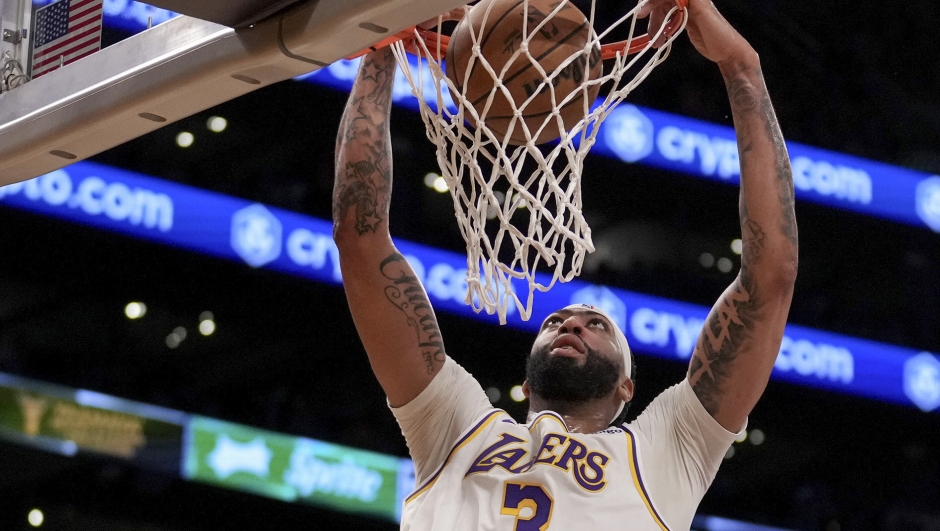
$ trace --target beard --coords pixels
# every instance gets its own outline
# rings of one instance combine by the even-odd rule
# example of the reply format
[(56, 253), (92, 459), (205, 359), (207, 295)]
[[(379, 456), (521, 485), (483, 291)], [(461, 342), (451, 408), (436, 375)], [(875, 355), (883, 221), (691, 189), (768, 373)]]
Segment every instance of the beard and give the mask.
[(562, 356), (550, 356), (550, 344), (532, 352), (527, 361), (526, 376), (531, 392), (550, 402), (557, 403), (582, 403), (608, 396), (615, 390), (622, 371), (620, 366), (597, 351), (586, 346), (587, 354), (584, 365), (578, 366), (578, 359)]

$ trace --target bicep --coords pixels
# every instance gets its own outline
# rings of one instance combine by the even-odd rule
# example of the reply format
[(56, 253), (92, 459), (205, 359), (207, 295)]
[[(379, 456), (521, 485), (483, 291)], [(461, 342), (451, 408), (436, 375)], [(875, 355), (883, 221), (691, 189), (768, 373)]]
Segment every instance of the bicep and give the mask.
[(348, 303), (359, 335), (367, 352), (374, 372), (394, 408), (408, 403), (424, 390), (441, 368), (445, 359), (444, 345), (435, 315), (423, 286), (408, 262), (397, 250), (387, 236), (370, 235), (368, 241), (349, 246), (340, 245), (340, 262)]
[(738, 431), (764, 391), (779, 350), (792, 296), (792, 286), (760, 284), (740, 275), (725, 291), (711, 310), (695, 347), (688, 371), (688, 380), (697, 397), (710, 415), (729, 431)]

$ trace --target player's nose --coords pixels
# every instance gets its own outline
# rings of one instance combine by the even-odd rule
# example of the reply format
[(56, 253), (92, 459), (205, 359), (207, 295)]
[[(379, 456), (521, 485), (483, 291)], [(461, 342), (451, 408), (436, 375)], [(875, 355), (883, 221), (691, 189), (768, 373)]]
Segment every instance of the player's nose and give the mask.
[(561, 323), (558, 329), (558, 334), (571, 333), (579, 336), (583, 330), (583, 326), (577, 315), (571, 315)]

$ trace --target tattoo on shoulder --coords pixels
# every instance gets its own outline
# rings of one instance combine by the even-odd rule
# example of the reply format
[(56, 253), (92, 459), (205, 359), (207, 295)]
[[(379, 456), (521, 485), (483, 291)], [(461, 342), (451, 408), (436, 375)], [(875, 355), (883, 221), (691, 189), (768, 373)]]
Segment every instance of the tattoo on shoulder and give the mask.
[(445, 359), (444, 345), (438, 324), (432, 307), (419, 280), (403, 267), (406, 263), (405, 258), (398, 252), (392, 254), (382, 261), (379, 267), (381, 274), (392, 282), (383, 289), (388, 300), (404, 314), (410, 327), (415, 331), (418, 345), (424, 359), (428, 374), (432, 374), (436, 363), (443, 363)]

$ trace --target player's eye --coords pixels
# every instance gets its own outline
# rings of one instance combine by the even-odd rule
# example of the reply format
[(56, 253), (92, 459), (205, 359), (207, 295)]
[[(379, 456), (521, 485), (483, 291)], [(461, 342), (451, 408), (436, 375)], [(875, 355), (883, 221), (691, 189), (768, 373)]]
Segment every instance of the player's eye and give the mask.
[(607, 325), (603, 320), (599, 319), (595, 319), (591, 321), (590, 321), (589, 325), (594, 326), (598, 328), (603, 330), (607, 330)]
[(545, 320), (544, 327), (547, 327), (559, 324), (563, 321), (562, 320), (561, 318), (556, 316), (552, 316)]

